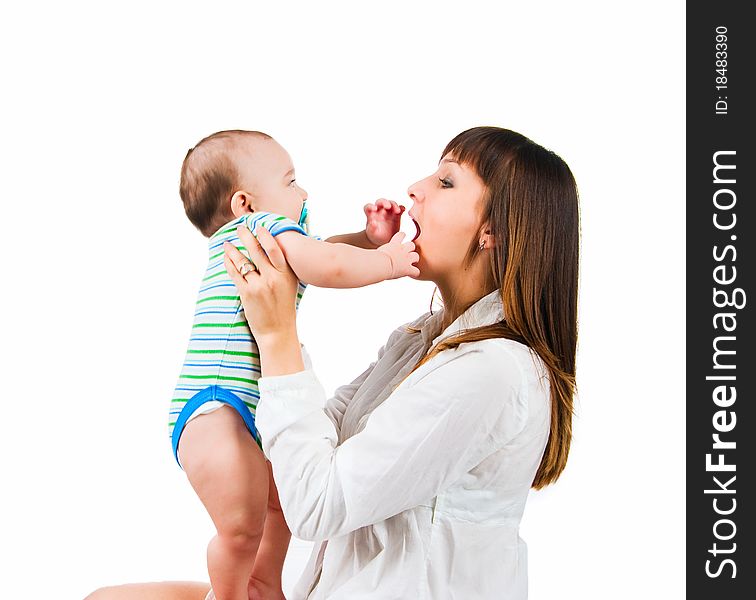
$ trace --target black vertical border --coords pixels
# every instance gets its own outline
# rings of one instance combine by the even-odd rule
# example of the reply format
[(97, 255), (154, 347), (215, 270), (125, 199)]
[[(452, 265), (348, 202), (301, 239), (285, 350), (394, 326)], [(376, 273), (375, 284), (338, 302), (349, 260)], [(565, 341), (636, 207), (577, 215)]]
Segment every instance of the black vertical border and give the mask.
[[(688, 2), (686, 18), (686, 231), (686, 397), (687, 433), (686, 572), (687, 598), (756, 599), (756, 539), (753, 529), (756, 451), (755, 389), (756, 369), (753, 307), (756, 303), (754, 244), (756, 221), (754, 215), (756, 166), (753, 149), (756, 144), (754, 88), (756, 24), (745, 15), (753, 6), (746, 2)], [(727, 90), (716, 90), (716, 27), (727, 27)], [(719, 423), (729, 423), (736, 418), (734, 430), (720, 434), (722, 440), (736, 441), (735, 450), (712, 450), (715, 414), (722, 409), (728, 411)], [(733, 294), (736, 288), (742, 288), (747, 301), (743, 309), (714, 307), (714, 288)], [(736, 163), (736, 170), (720, 171), (720, 180), (734, 173), (735, 184), (713, 184), (713, 154), (718, 151), (736, 151), (735, 156), (722, 156), (720, 162)], [(735, 364), (734, 370), (713, 369), (714, 339), (722, 335), (735, 336), (736, 340), (720, 341), (720, 346), (737, 352), (719, 360)], [(718, 407), (712, 399), (714, 387), (725, 384), (734, 386), (738, 397), (730, 407)], [(722, 212), (714, 206), (714, 194), (720, 188), (730, 188), (737, 198), (733, 208)], [(705, 455), (712, 454), (712, 462), (717, 462), (719, 453), (725, 454), (724, 461), (736, 465), (735, 472), (707, 472)], [(718, 519), (730, 519), (737, 527), (731, 540), (716, 540), (714, 529)], [(715, 329), (714, 318), (717, 312), (734, 312), (738, 326), (734, 332), (724, 331), (721, 319)], [(731, 277), (736, 268), (736, 280), (728, 286), (714, 281), (714, 268), (726, 264), (719, 276)], [(729, 232), (716, 229), (713, 220), (716, 211), (722, 223), (729, 223), (734, 213), (738, 222)], [(736, 493), (705, 493), (718, 488), (714, 476), (724, 484), (734, 475), (737, 479), (727, 487)], [(717, 515), (712, 504), (717, 497), (720, 510), (728, 510), (734, 497), (737, 503), (731, 515)], [(735, 375), (737, 380), (727, 382), (707, 380), (707, 375)], [(727, 115), (715, 114), (718, 96), (727, 101)], [(720, 262), (714, 258), (714, 247), (718, 246), (720, 258), (727, 244), (735, 247)], [(733, 528), (726, 522), (720, 523), (718, 531), (725, 538)], [(726, 551), (736, 545), (732, 554), (712, 552), (714, 544)], [(729, 557), (737, 566), (734, 579), (732, 565), (721, 564)], [(706, 560), (712, 573), (722, 569), (718, 577), (707, 576)], [(721, 194), (722, 204), (729, 193)]]

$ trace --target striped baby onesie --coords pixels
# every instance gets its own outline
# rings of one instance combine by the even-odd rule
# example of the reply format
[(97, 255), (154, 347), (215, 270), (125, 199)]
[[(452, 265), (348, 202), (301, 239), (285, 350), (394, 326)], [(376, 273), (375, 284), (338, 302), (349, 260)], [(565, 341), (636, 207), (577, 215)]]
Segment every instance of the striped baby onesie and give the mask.
[[(223, 243), (229, 241), (248, 257), (247, 252), (237, 234), (236, 227), (243, 223), (254, 233), (257, 227), (265, 227), (274, 236), (287, 231), (295, 231), (307, 235), (307, 213), (304, 205), (299, 224), (286, 217), (266, 212), (254, 212), (235, 219), (222, 227), (209, 238), (209, 263), (198, 294), (194, 320), (185, 361), (170, 404), (169, 417), (169, 434), (171, 438), (174, 456), (178, 462), (177, 448), (180, 436), (189, 418), (202, 404), (213, 400), (229, 404), (239, 412), (253, 437), (261, 448), (261, 442), (253, 421), (259, 395), (257, 381), (261, 373), (258, 348), (248, 326), (237, 289), (225, 269)], [(299, 282), (296, 301), (297, 308), (307, 284)]]

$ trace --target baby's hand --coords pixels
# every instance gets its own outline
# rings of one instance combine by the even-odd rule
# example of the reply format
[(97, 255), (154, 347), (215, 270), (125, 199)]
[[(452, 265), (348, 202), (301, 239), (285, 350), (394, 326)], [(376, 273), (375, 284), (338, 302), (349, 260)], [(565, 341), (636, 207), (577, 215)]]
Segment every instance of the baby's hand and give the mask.
[(367, 219), (365, 231), (369, 241), (376, 246), (380, 246), (389, 242), (395, 234), (399, 231), (401, 216), (406, 208), (397, 204), (396, 202), (381, 198), (374, 203), (365, 204), (364, 209)]
[(413, 242), (401, 243), (405, 236), (405, 232), (396, 232), (389, 242), (377, 248), (377, 251), (385, 253), (389, 258), (391, 262), (391, 275), (386, 279), (393, 279), (405, 276), (416, 277), (420, 274), (419, 269), (414, 265), (419, 259), (419, 254), (415, 251), (415, 246)]

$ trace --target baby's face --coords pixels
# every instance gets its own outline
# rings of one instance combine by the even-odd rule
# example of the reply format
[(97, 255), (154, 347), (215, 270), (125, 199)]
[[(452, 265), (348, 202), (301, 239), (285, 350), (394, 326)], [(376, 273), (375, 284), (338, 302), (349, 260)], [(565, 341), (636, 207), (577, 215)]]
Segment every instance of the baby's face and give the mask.
[(297, 184), (292, 160), (284, 148), (274, 140), (256, 139), (247, 141), (241, 149), (237, 162), (242, 189), (252, 197), (251, 208), (256, 211), (270, 212), (285, 216), (297, 222), (299, 220), (303, 205), (308, 193)]

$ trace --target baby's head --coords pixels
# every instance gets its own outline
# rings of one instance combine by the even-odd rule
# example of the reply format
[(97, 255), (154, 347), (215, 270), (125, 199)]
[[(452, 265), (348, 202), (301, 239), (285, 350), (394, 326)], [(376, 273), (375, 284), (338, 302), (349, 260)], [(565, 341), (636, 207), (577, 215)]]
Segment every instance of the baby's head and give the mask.
[(290, 156), (271, 136), (257, 131), (230, 130), (215, 133), (203, 139), (187, 153), (182, 166), (180, 184), (180, 194), (188, 219), (208, 238), (226, 223), (246, 213), (261, 211), (275, 213), (299, 221), (307, 194), (295, 181), (294, 169)]

